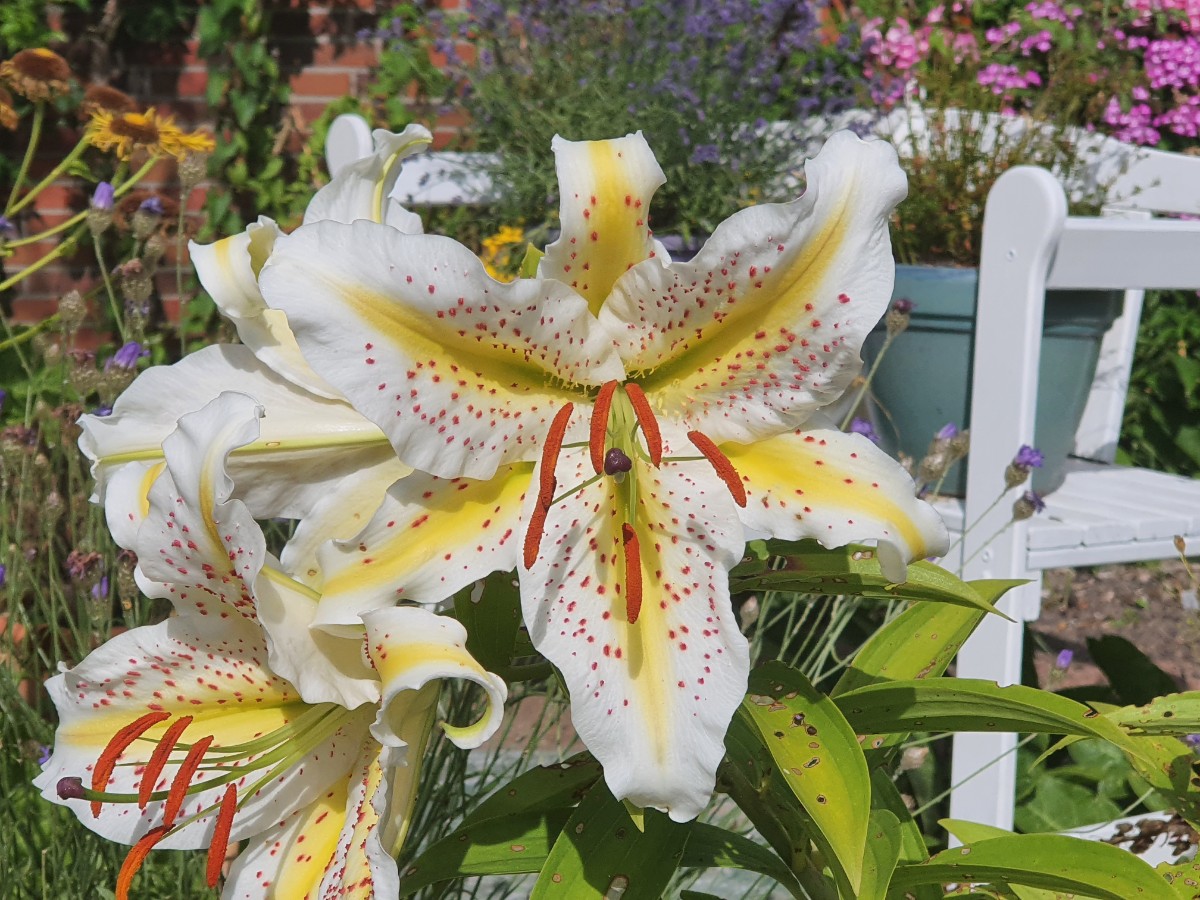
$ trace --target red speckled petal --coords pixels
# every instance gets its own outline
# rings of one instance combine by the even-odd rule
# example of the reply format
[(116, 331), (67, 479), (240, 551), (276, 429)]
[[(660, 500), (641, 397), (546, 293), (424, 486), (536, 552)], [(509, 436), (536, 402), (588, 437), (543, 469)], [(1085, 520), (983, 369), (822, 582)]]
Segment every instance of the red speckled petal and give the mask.
[(306, 703), (334, 702), (350, 708), (378, 700), (378, 681), (361, 656), (361, 622), (357, 634), (346, 639), (309, 629), (317, 610), (318, 597), (311, 589), (287, 577), (266, 553), (264, 536), (243, 502), (231, 499), (232, 483), (225, 471), (226, 459), (233, 449), (251, 443), (257, 437), (258, 407), (246, 395), (225, 393), (198, 412), (181, 417), (178, 431), (163, 442), (167, 468), (150, 489), (149, 511), (137, 535), (139, 585), (149, 596), (168, 598), (181, 615), (220, 619), (239, 617), (266, 631), (271, 669), (296, 686)]
[(904, 581), (907, 562), (944, 553), (949, 540), (943, 521), (930, 505), (915, 497), (915, 484), (902, 467), (862, 435), (842, 433), (819, 417), (812, 426), (750, 445), (725, 444), (721, 447), (745, 482), (748, 501), (740, 516), (749, 528), (786, 540), (815, 539), (828, 548), (853, 542), (877, 540), (884, 573), (896, 582)]
[(539, 269), (540, 275), (566, 283), (586, 299), (593, 314), (599, 311), (617, 279), (630, 267), (658, 254), (648, 226), (648, 211), (652, 194), (666, 179), (641, 132), (613, 140), (574, 142), (555, 137), (552, 146), (555, 153), (560, 199), (561, 237), (547, 247)]
[[(729, 721), (745, 693), (749, 653), (730, 606), (726, 571), (742, 556), (743, 539), (735, 505), (705, 459), (677, 464), (665, 459), (658, 470), (639, 458), (625, 484), (636, 475), (639, 495), (634, 525), (640, 548), (643, 591), (640, 613), (635, 624), (628, 624), (624, 588), (620, 489), (608, 477), (550, 508), (539, 557), (530, 570), (520, 569), (523, 615), (534, 645), (560, 669), (570, 691), (572, 721), (585, 744), (603, 765), (607, 782), (615, 796), (639, 806), (666, 810), (678, 822), (696, 817), (710, 799)], [(593, 475), (586, 448), (563, 452), (556, 472), (562, 491)], [(696, 455), (683, 433), (666, 427), (667, 455)]]
[[(161, 624), (134, 629), (110, 640), (73, 669), (51, 678), (46, 687), (61, 716), (53, 753), (35, 782), (46, 799), (70, 806), (85, 825), (112, 840), (129, 844), (160, 822), (162, 801), (151, 801), (143, 812), (133, 803), (103, 804), (99, 818), (93, 818), (87, 800), (60, 801), (55, 790), (59, 778), (78, 775), (90, 784), (90, 773), (103, 748), (118, 730), (151, 710), (165, 709), (175, 714), (195, 717), (182, 739), (190, 743), (205, 735), (215, 735), (214, 747), (234, 745), (279, 728), (309, 710), (292, 686), (269, 670), (261, 631), (241, 619), (208, 620), (195, 617), (172, 617)], [(247, 802), (234, 819), (233, 841), (258, 833), (275, 820), (312, 801), (348, 770), (371, 720), (372, 706), (349, 715), (346, 727), (320, 743), (281, 778)], [(155, 744), (137, 740), (120, 757), (108, 789), (115, 793), (135, 793)], [(211, 839), (212, 819), (208, 817), (163, 841), (163, 848), (205, 847)], [(221, 799), (223, 785), (188, 797), (178, 821)], [(161, 773), (155, 790), (168, 789), (183, 755), (177, 754)], [(148, 739), (160, 736), (170, 724), (164, 721), (147, 732)], [(261, 770), (237, 780), (239, 790), (258, 779)], [(193, 782), (216, 777), (213, 770), (200, 770)], [(253, 756), (231, 763), (243, 768)]]
[(680, 417), (715, 441), (750, 441), (799, 426), (812, 411), (835, 400), (859, 371), (862, 340), (885, 311), (895, 275), (888, 233), (889, 214), (906, 193), (905, 179), (891, 146), (881, 141), (863, 141), (846, 131), (831, 136), (820, 154), (806, 165), (808, 189), (800, 199), (787, 204), (766, 204), (742, 210), (721, 224), (694, 260), (665, 268), (652, 261), (639, 265), (618, 281), (599, 319), (619, 339), (622, 358), (659, 411)]
[(552, 415), (587, 386), (624, 376), (610, 337), (588, 312), (585, 301), (558, 281), (524, 279), (503, 285), (488, 277), (478, 259), (458, 243), (438, 236), (406, 236), (386, 227), (363, 221), (349, 225), (325, 222), (303, 227), (279, 241), (259, 280), (268, 304), (285, 311), (308, 363), (386, 433), (400, 458), (413, 467), (444, 477), (490, 478), (499, 465), (534, 458)]
[(521, 546), (520, 517), (523, 498), (531, 479), (532, 463), (521, 463), (500, 468), (490, 480), (443, 479), (417, 472), (395, 483), (366, 529), (351, 540), (326, 544), (319, 550), (317, 567), (323, 574), (322, 596), (315, 623), (323, 628), (357, 624), (361, 613), (403, 600), (429, 604), (442, 602), (461, 588), (494, 571), (515, 568)]

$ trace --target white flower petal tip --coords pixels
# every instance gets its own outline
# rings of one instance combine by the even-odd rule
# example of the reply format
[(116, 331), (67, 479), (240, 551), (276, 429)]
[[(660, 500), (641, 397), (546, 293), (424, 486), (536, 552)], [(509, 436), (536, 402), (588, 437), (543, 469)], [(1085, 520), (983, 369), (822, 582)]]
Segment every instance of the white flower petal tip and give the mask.
[(363, 613), (367, 631), (367, 650), (382, 682), (382, 706), (371, 731), (382, 745), (394, 747), (404, 746), (406, 742), (401, 736), (403, 724), (409, 716), (410, 705), (424, 686), (443, 679), (465, 679), (481, 686), (486, 694), (486, 709), (479, 721), (467, 726), (442, 725), (446, 734), (457, 746), (467, 749), (478, 747), (500, 728), (508, 688), (502, 679), (482, 668), (466, 649), (467, 632), (458, 621), (415, 607), (395, 607)]
[(913, 480), (899, 464), (862, 435), (844, 433), (818, 419), (812, 426), (751, 445), (726, 444), (721, 447), (746, 483), (747, 503), (740, 516), (748, 528), (787, 540), (814, 539), (829, 548), (854, 542), (877, 541), (879, 559), (884, 576), (897, 583), (905, 581), (908, 562), (945, 553), (950, 539), (941, 517), (928, 503), (916, 497)]
[(345, 167), (324, 187), (318, 191), (306, 210), (304, 224), (328, 220), (345, 223), (365, 219), (386, 225), (403, 233), (418, 234), (423, 231), (420, 217), (405, 209), (392, 195), (404, 159), (426, 148), (432, 141), (432, 134), (422, 126), (414, 124), (397, 134), (379, 128), (373, 132), (374, 150), (372, 154)]
[(561, 236), (548, 246), (539, 267), (540, 275), (566, 283), (587, 300), (592, 313), (598, 312), (616, 281), (628, 268), (658, 254), (648, 226), (650, 201), (655, 191), (665, 180), (665, 175), (640, 131), (615, 140), (574, 142), (555, 137), (551, 146), (555, 154), (560, 195)]

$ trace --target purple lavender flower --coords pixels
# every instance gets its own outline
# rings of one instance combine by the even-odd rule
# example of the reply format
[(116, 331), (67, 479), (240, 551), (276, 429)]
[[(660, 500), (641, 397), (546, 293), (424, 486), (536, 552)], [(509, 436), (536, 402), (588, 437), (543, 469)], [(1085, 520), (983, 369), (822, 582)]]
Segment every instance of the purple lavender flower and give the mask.
[(1, 388), (0, 389), (0, 411), (2, 411), (6, 400), (7, 395), (7, 391)]
[(100, 417), (106, 417), (112, 414), (113, 410), (113, 406), (106, 404), (101, 404), (101, 405), (92, 410), (90, 414)]
[(103, 601), (107, 600), (109, 592), (109, 579), (105, 574), (97, 584), (93, 586), (90, 592), (93, 599), (97, 601)]
[(52, 754), (52, 748), (48, 745), (39, 744), (39, 755), (37, 761), (39, 766), (44, 767), (48, 762)]
[(935, 434), (935, 439), (941, 441), (949, 441), (959, 434), (959, 430), (956, 424), (952, 423), (947, 423)]
[(109, 371), (113, 368), (131, 370), (136, 368), (138, 360), (149, 355), (149, 350), (144, 348), (137, 341), (130, 341), (117, 350), (105, 363), (105, 371)]
[(916, 304), (909, 298), (897, 298), (892, 305), (892, 311), (906, 315), (910, 314), (916, 308)]
[(91, 209), (107, 212), (113, 209), (115, 194), (113, 186), (110, 182), (102, 181), (96, 186), (90, 202)]
[(139, 205), (139, 210), (158, 216), (162, 216), (164, 212), (162, 201), (158, 196), (150, 196)]
[(1067, 670), (1072, 663), (1074, 654), (1071, 649), (1065, 648), (1058, 653), (1054, 665), (1055, 669), (1062, 671)]
[(713, 163), (718, 163), (720, 159), (719, 149), (716, 144), (700, 144), (695, 146), (690, 158), (690, 162), (694, 164)]
[(1028, 445), (1022, 445), (1019, 449), (1013, 460), (1013, 464), (1025, 468), (1041, 468), (1044, 464), (1044, 455), (1037, 449)]
[(17, 230), (14, 224), (7, 217), (0, 215), (0, 237), (8, 235), (16, 234)]
[(0, 589), (4, 588), (6, 581), (6, 567), (4, 564), (0, 564)]
[(855, 416), (849, 427), (849, 432), (863, 435), (877, 445), (880, 443), (880, 438), (869, 421)]
[(1044, 500), (1039, 494), (1031, 490), (1027, 490), (1013, 503), (1012, 516), (1013, 521), (1022, 521), (1044, 511), (1046, 507)]
[(1193, 734), (1184, 735), (1183, 740), (1194, 751), (1200, 751), (1200, 734)]

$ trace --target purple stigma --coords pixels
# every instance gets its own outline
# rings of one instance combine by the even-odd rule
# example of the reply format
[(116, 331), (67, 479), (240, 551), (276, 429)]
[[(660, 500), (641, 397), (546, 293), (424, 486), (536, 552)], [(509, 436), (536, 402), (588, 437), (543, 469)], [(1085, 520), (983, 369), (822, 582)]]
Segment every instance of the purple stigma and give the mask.
[(63, 800), (78, 799), (83, 799), (85, 795), (82, 779), (76, 776), (68, 776), (60, 779), (57, 784), (56, 789), (58, 797)]
[(623, 451), (618, 448), (611, 448), (606, 452), (604, 460), (604, 473), (610, 476), (629, 472), (632, 467), (632, 461)]

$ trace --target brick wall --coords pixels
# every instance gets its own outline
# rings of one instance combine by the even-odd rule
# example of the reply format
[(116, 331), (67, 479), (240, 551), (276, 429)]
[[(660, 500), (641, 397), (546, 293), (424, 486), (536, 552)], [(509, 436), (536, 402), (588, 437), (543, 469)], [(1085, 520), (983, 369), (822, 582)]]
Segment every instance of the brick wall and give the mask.
[[(291, 105), (285, 128), (292, 130), (292, 147), (331, 102), (363, 90), (377, 59), (376, 49), (355, 39), (358, 30), (376, 25), (379, 10), (387, 10), (390, 4), (356, 0), (332, 0), (320, 5), (291, 0), (290, 6), (276, 7), (272, 22), (272, 41), (291, 88)], [(196, 52), (198, 43), (194, 35), (178, 44), (135, 48), (124, 62), (112, 84), (128, 92), (143, 104), (173, 115), (181, 125), (192, 128), (208, 125), (209, 113), (204, 97), (209, 74)], [(5, 309), (17, 323), (31, 324), (54, 312), (63, 293), (74, 288), (85, 292), (95, 286), (96, 268), (88, 239), (73, 256), (65, 257), (25, 279), (1, 297)], [(88, 195), (77, 183), (67, 181), (44, 191), (34, 206), (17, 219), (21, 237), (32, 235), (63, 222), (87, 206)], [(78, 131), (70, 121), (42, 145), (47, 149), (35, 163), (34, 174), (46, 174), (77, 139)], [(172, 249), (159, 272), (156, 294), (168, 319), (177, 315)], [(57, 243), (50, 240), (19, 248), (3, 262), (6, 278), (40, 258)], [(169, 198), (179, 197), (173, 163), (157, 166), (143, 184)], [(445, 146), (461, 131), (463, 119), (449, 116), (430, 124), (435, 133), (435, 146)], [(0, 132), (0, 153), (19, 159), (26, 145), (23, 135)], [(187, 199), (193, 228), (207, 190), (220, 190), (219, 186), (203, 184)], [(107, 336), (90, 335), (82, 343), (96, 345)], [(459, 0), (440, 0), (444, 9), (458, 8)]]

